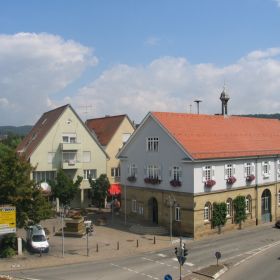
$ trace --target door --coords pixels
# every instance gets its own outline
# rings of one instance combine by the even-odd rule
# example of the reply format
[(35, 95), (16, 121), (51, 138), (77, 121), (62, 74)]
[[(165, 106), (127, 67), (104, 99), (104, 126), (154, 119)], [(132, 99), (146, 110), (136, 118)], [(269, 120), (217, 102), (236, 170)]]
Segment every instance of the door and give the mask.
[(149, 202), (151, 216), (150, 216), (152, 223), (157, 224), (158, 224), (158, 203), (156, 199), (156, 197), (155, 199), (154, 197), (150, 199)]
[(262, 222), (265, 223), (270, 222), (271, 220), (271, 192), (267, 189), (265, 190), (264, 190), (262, 195), (261, 202), (261, 210)]

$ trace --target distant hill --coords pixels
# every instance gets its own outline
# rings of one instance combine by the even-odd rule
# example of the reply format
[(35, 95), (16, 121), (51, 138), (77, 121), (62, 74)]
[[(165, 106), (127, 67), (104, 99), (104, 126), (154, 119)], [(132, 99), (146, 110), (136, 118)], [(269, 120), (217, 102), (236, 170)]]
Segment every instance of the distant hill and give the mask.
[(277, 113), (273, 114), (254, 114), (242, 115), (240, 116), (251, 117), (260, 118), (275, 119), (279, 119), (280, 121), (280, 113)]
[(33, 126), (26, 125), (24, 126), (18, 126), (20, 127), (12, 126), (0, 126), (0, 135), (14, 134), (15, 135), (23, 136), (27, 135), (32, 128)]

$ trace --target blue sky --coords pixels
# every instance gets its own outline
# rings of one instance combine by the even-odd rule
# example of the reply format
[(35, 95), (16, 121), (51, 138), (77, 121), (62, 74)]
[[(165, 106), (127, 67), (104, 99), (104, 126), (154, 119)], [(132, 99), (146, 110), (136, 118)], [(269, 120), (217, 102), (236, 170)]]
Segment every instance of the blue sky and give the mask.
[[(202, 98), (201, 113), (220, 113), (219, 96), (225, 83), (227, 91), (231, 98), (229, 105), (229, 114), (254, 113), (269, 113), (280, 112), (280, 38), (279, 34), (280, 18), (280, 1), (274, 0), (121, 0), (51, 0), (45, 1), (33, 0), (0, 0), (0, 125), (12, 125), (33, 124), (42, 113), (70, 102), (83, 119), (125, 113), (138, 123), (150, 110), (163, 111), (195, 112), (194, 99)], [(86, 113), (85, 106), (89, 106)]]

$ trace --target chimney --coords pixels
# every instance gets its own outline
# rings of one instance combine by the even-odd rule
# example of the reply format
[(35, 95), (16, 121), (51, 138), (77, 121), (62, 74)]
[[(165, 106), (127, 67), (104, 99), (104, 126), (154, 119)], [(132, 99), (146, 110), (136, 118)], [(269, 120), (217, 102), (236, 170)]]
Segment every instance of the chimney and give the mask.
[(220, 96), (220, 99), (222, 103), (222, 115), (227, 115), (227, 104), (230, 98), (228, 94), (226, 94), (225, 89), (226, 88), (224, 88)]

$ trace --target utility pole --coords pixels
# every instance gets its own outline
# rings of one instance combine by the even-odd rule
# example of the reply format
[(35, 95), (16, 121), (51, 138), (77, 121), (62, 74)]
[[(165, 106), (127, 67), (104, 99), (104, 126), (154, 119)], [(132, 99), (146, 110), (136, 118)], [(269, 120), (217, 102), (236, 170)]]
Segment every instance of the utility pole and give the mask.
[(64, 208), (62, 208), (60, 213), (61, 219), (61, 224), (62, 230), (61, 228), (62, 243), (62, 257), (64, 257)]
[(172, 210), (174, 205), (176, 201), (174, 197), (172, 195), (172, 198), (169, 194), (168, 199), (168, 201), (170, 209), (170, 215), (169, 213), (170, 217), (170, 240), (172, 244), (172, 227), (173, 219)]
[(199, 114), (199, 103), (203, 101), (198, 99), (193, 101), (196, 103), (197, 103), (197, 114)]
[(182, 243), (182, 237), (180, 237), (180, 243), (179, 248), (177, 247), (175, 247), (175, 254), (178, 260), (179, 264), (179, 268), (180, 278), (178, 279), (182, 280), (181, 271), (183, 269), (181, 269), (187, 258), (186, 256), (188, 255), (188, 251), (186, 247), (186, 244), (184, 243)]

